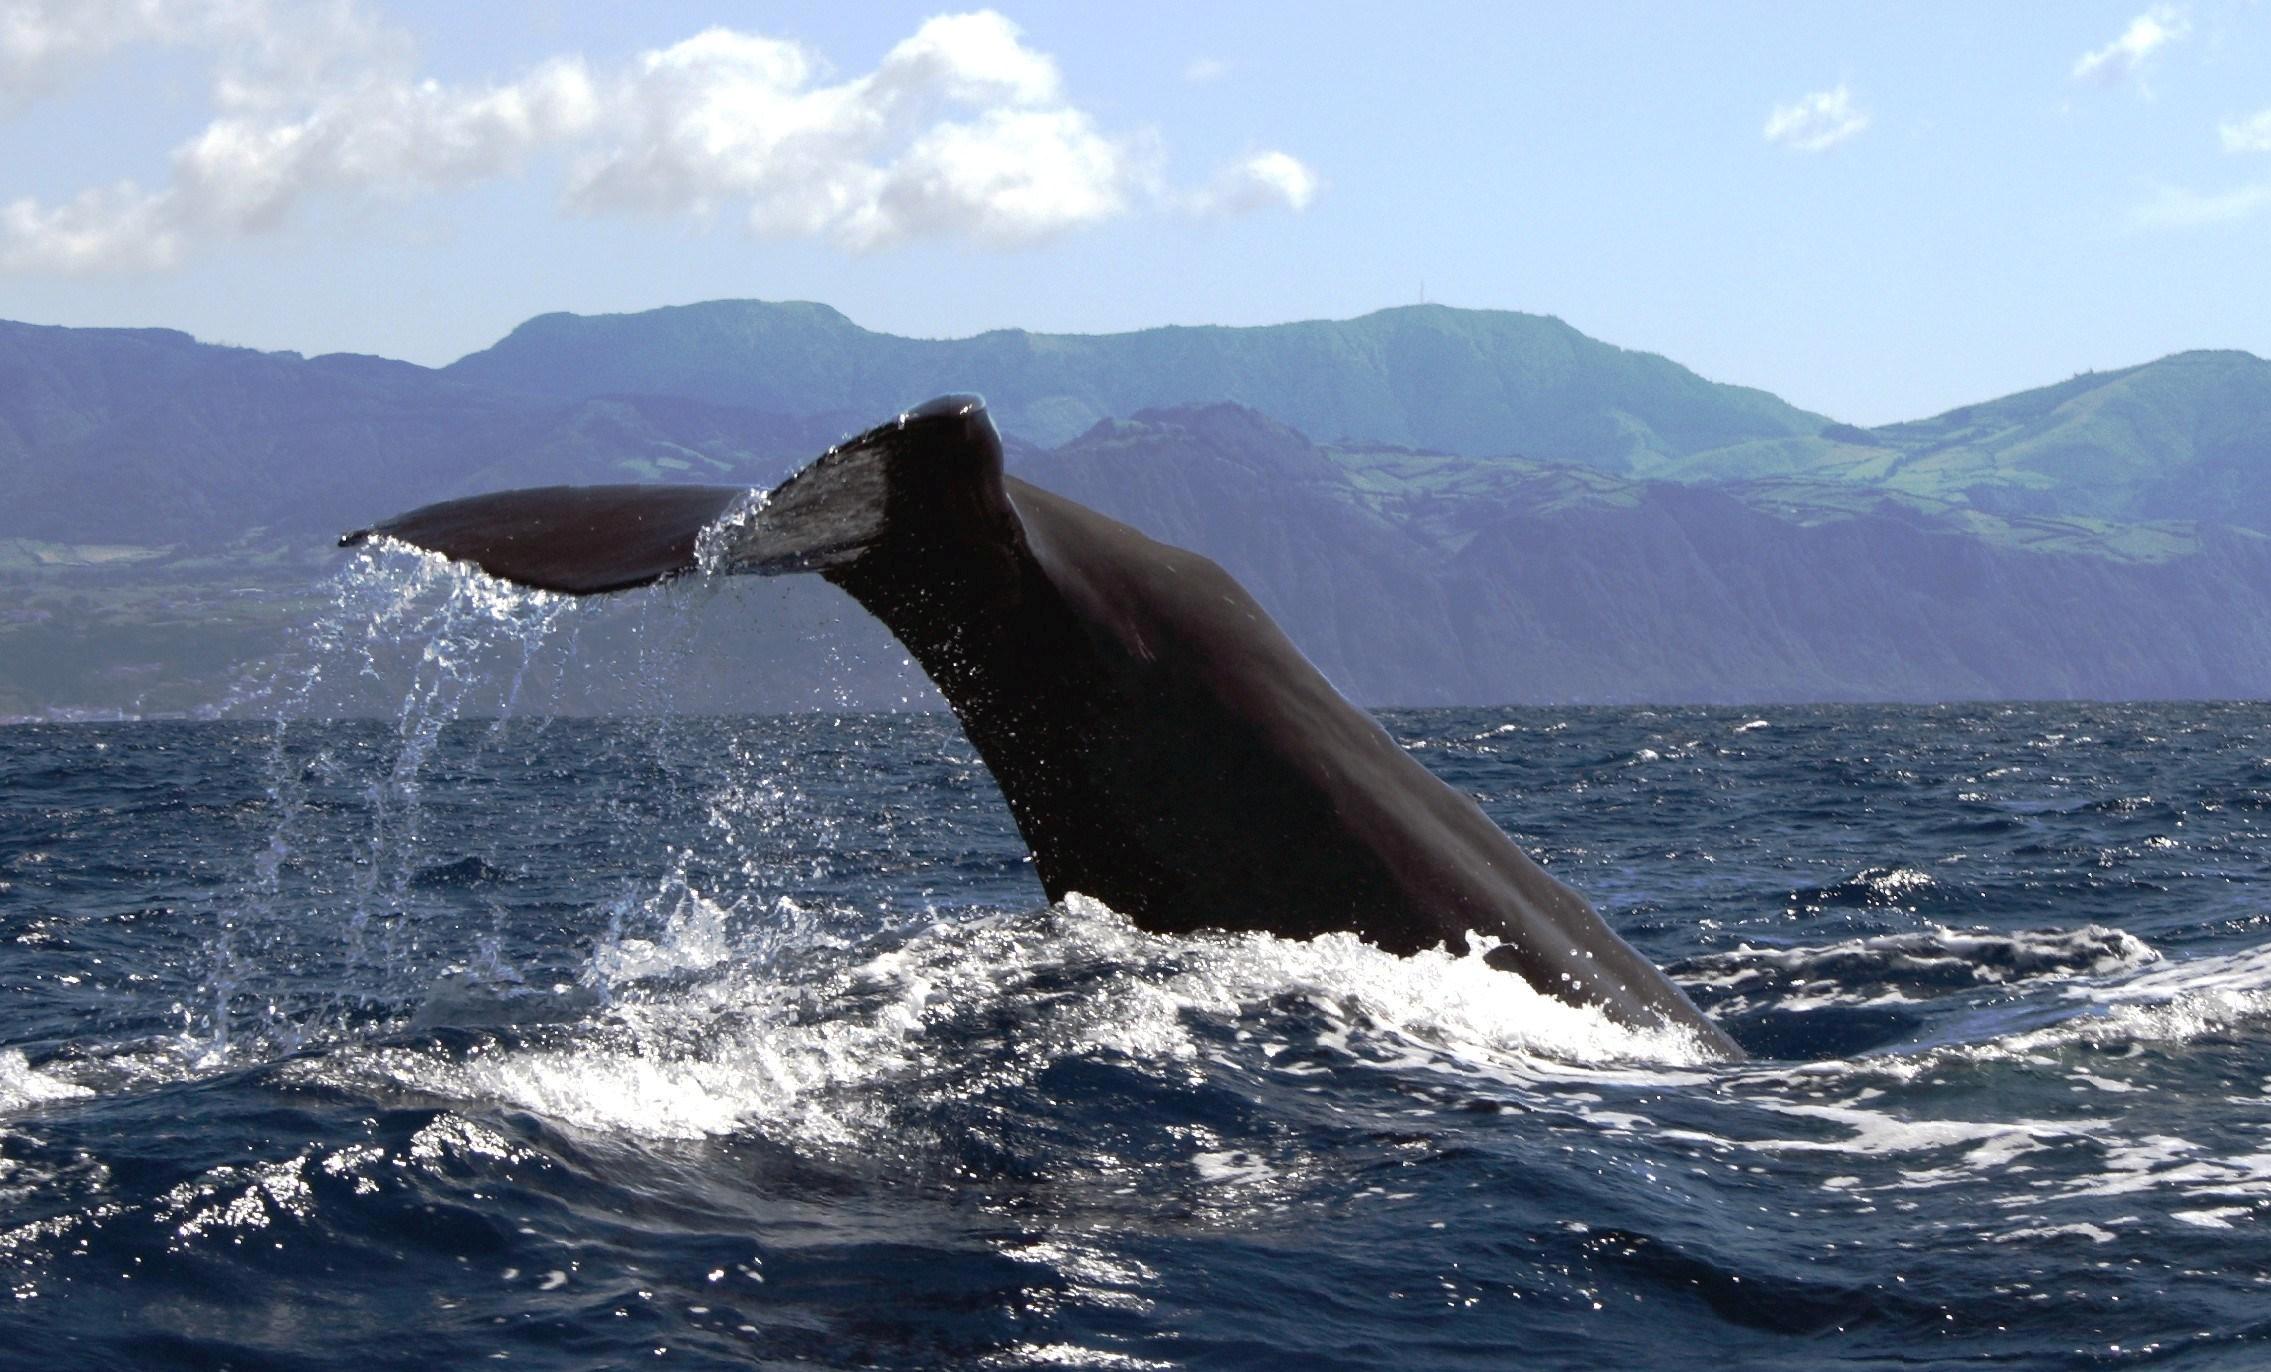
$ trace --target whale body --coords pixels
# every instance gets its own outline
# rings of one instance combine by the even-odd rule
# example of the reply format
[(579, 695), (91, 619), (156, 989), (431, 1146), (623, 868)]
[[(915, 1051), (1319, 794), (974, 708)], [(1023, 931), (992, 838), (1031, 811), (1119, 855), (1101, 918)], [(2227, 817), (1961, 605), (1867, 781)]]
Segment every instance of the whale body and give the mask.
[(1637, 1028), (1682, 1030), (1708, 1052), (1740, 1057), (1737, 1045), (1573, 890), (1544, 872), (1469, 798), (1434, 776), (1318, 672), (1241, 586), (1215, 563), (1004, 473), (1000, 440), (980, 398), (947, 395), (833, 448), (761, 499), (745, 488), (665, 485), (536, 488), (440, 502), (343, 536), (343, 546), (383, 537), (439, 553), (520, 585), (580, 595), (619, 591), (691, 572), (816, 573), (846, 590), (896, 636), (935, 682), (999, 785), (1051, 900), (1081, 891), (1156, 933), (1251, 929), (1296, 939), (1345, 930), (1399, 955), (1495, 939), (1486, 959), (1542, 992)]

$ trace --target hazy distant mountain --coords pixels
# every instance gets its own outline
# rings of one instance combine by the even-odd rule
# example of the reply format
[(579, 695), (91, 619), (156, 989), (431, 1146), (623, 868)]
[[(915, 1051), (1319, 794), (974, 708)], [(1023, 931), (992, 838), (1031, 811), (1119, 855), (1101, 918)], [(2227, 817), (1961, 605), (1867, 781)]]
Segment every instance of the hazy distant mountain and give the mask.
[(1113, 335), (1049, 335), (1009, 329), (958, 340), (916, 340), (864, 330), (824, 304), (722, 301), (622, 315), (551, 314), (532, 319), (495, 345), (445, 369), (457, 379), (568, 399), (618, 393), (675, 395), (781, 413), (872, 417), (941, 391), (983, 390), (1004, 430), (1045, 446), (1063, 442), (1102, 419), (1157, 406), (1233, 400), (1319, 438), (1408, 444), (1473, 455), (1519, 452), (1621, 472), (1645, 472), (1684, 456), (1743, 443), (1817, 434), (1828, 422), (1758, 390), (1709, 382), (1665, 358), (1601, 344), (1554, 318), (1427, 305), (1385, 310), (1356, 319), (1251, 327), (1167, 327)]
[(570, 402), (468, 385), (411, 364), (347, 354), (312, 358), (208, 345), (169, 330), (64, 329), (0, 322), (0, 490), (0, 537), (209, 548), (228, 546), (261, 529), (297, 540), (339, 529), (401, 504), (520, 484), (673, 479), (767, 481), (842, 433), (810, 418), (760, 414), (671, 397), (610, 398)]
[[(820, 307), (731, 304), (603, 320), (548, 316), (452, 369), (213, 347), (173, 332), (0, 327), (0, 716), (77, 708), (169, 711), (205, 708), (316, 612), (336, 530), (434, 499), (513, 485), (621, 480), (770, 483), (836, 438), (934, 390), (982, 389), (1011, 422), (1126, 405), (1052, 447), (1012, 442), (1014, 470), (1228, 565), (1334, 680), (1368, 703), (2271, 695), (2271, 484), (2256, 477), (2271, 424), (2271, 365), (2243, 354), (2188, 354), (1873, 431), (1833, 423), (1531, 317), (1429, 309), (1278, 329), (1191, 329), (1082, 340), (1012, 333), (937, 345), (865, 333)], [(825, 586), (803, 579), (740, 589), (698, 627), (705, 648), (672, 666), (681, 709), (793, 708), (933, 699), (882, 631)], [(654, 706), (637, 601), (589, 619), (581, 669), (530, 697), (566, 709)], [(1320, 446), (1278, 413), (1308, 407), (1335, 439)], [(1275, 396), (1274, 410), (1215, 399), (1228, 384)], [(1469, 450), (1395, 436), (1465, 427)], [(1128, 396), (1193, 388), (1158, 407)]]
[(1714, 488), (1622, 480), (1578, 468), (1376, 448), (1321, 449), (1254, 413), (1225, 406), (1146, 413), (1029, 460), (1028, 477), (1216, 557), (1248, 585), (1326, 673), (1361, 699), (1399, 703), (2230, 696), (2271, 695), (2271, 536), (2185, 521), (2138, 526), (2042, 517), (1999, 517), (1949, 503), (1832, 484), (1769, 480)]

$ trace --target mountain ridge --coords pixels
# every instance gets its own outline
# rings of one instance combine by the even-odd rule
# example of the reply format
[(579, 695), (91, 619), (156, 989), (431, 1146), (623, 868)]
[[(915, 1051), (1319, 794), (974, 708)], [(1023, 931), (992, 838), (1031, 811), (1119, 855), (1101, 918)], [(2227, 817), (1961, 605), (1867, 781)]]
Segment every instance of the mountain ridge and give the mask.
[[(1368, 375), (1390, 437), (1316, 436), (1278, 414), (1212, 393), (1086, 417), (1092, 396), (1027, 387), (1023, 409), (1079, 426), (1050, 445), (1008, 435), (1012, 470), (1225, 563), (1338, 685), (1368, 703), (1918, 699), (1990, 696), (2271, 695), (2271, 507), (2256, 495), (2271, 421), (2271, 365), (2241, 352), (2199, 350), (1866, 431), (1708, 381), (1671, 362), (1593, 342), (1557, 320), (1425, 306), (1303, 326), (1155, 330), (1115, 363), (1139, 372), (1143, 348), (1173, 363), (1128, 385), (1166, 394), (1228, 347), (1247, 349), (1245, 385), (1283, 375), (1287, 394), (1354, 405), (1343, 373)], [(707, 329), (773, 328), (786, 361), (769, 368), (727, 349), (711, 360), (721, 376), (837, 368), (840, 388), (791, 413), (670, 391), (594, 390), (568, 374), (549, 393), (369, 355), (281, 353), (203, 344), (178, 331), (0, 327), (0, 606), (0, 715), (213, 709), (234, 677), (315, 611), (335, 532), (414, 505), (497, 487), (634, 480), (769, 485), (824, 447), (933, 390), (979, 389), (1017, 399), (1055, 352), (1091, 367), (1099, 338), (997, 331), (972, 339), (1004, 366), (863, 330), (829, 307), (725, 305), (688, 315)], [(781, 709), (933, 701), (892, 643), (817, 582), (767, 589), (759, 620), (722, 629), (717, 663), (684, 667), (682, 709)], [(1456, 451), (1398, 429), (1430, 386), (1499, 407), (1549, 418)], [(644, 313), (622, 337), (592, 336), (581, 316), (543, 315), (514, 332), (599, 342), (664, 375), (682, 348), (637, 349)], [(589, 675), (551, 703), (564, 710), (617, 708), (602, 647)], [(1555, 432), (1616, 438), (1579, 463), (1539, 450)], [(1304, 368), (1319, 349), (1343, 354), (1329, 384)], [(595, 609), (590, 645), (632, 610)], [(1733, 426), (1740, 443), (1672, 450)], [(890, 402), (860, 409), (859, 386), (894, 390)], [(802, 356), (800, 338), (837, 351)]]
[(1821, 435), (1698, 454), (1669, 466), (1663, 474), (1686, 481), (1805, 475), (1965, 501), (2001, 514), (2060, 513), (2131, 521), (2171, 518), (2211, 519), (2271, 529), (2271, 416), (2271, 363), (2240, 350), (2188, 350), (2124, 368), (2078, 375), (2064, 381), (1865, 431), (1865, 443), (1833, 426)]
[(1412, 443), (1478, 455), (1514, 449), (1625, 472), (1740, 439), (1810, 434), (1828, 422), (1757, 389), (1708, 381), (1667, 358), (1603, 343), (1550, 316), (1429, 305), (1393, 307), (1348, 320), (1313, 320), (1258, 326), (1172, 325), (1112, 334), (1047, 334), (1006, 328), (959, 339), (915, 339), (866, 330), (829, 306), (734, 299), (614, 315), (545, 314), (441, 370), (451, 375), (538, 394), (669, 393), (780, 411), (885, 413), (915, 397), (968, 387), (979, 376), (1004, 430), (1047, 447), (1068, 440), (1097, 421), (1155, 405), (1227, 400), (1244, 403), (1315, 436)]

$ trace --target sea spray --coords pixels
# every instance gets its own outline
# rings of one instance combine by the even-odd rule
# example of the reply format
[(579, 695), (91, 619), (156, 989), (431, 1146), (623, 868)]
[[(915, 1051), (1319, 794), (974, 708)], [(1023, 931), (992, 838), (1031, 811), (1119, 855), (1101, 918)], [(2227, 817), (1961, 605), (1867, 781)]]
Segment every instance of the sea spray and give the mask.
[[(363, 1038), (466, 1009), (472, 998), (579, 986), (605, 999), (631, 968), (690, 954), (763, 966), (777, 951), (842, 941), (830, 928), (858, 916), (840, 903), (796, 898), (832, 876), (836, 819), (817, 814), (791, 775), (791, 754), (811, 746), (830, 777), (861, 773), (857, 743), (829, 747), (820, 735), (860, 733), (858, 722), (826, 715), (766, 741), (680, 712), (676, 690), (697, 652), (722, 579), (700, 576), (603, 603), (520, 589), (429, 554), (383, 544), (360, 552), (331, 579), (328, 606), (293, 651), (238, 696), (272, 716), (265, 789), (271, 819), (239, 890), (217, 910), (202, 991), (183, 1007), (186, 1046), (210, 1062), (265, 1059), (344, 1037)], [(578, 753), (563, 808), (492, 816), (475, 851), (432, 852), (426, 833), (435, 808), (478, 808), (499, 779), (499, 761), (545, 747), (588, 678), (603, 678), (618, 712), (593, 753)], [(550, 973), (536, 978), (515, 959), (525, 890), (545, 885), (525, 855), (553, 830), (575, 828), (603, 866), (625, 873), (616, 897), (565, 917), (585, 932), (577, 945), (542, 950)], [(607, 650), (587, 661), (585, 632), (605, 618)]]
[[(261, 1055), (293, 1051), (314, 1037), (399, 1013), (403, 991), (429, 973), (410, 891), (422, 858), (422, 778), (448, 725), (478, 711), (493, 711), (490, 738), (500, 740), (525, 685), (572, 607), (567, 597), (521, 591), (438, 557), (382, 545), (357, 554), (331, 580), (328, 608), (245, 700), (263, 703), (273, 719), (266, 789), (272, 824), (242, 889), (219, 916), (202, 1003), (191, 1008), (187, 1032), (206, 1057), (225, 1061), (244, 1039)], [(348, 739), (328, 725), (391, 699), (392, 729)], [(350, 791), (361, 804), (340, 804)]]

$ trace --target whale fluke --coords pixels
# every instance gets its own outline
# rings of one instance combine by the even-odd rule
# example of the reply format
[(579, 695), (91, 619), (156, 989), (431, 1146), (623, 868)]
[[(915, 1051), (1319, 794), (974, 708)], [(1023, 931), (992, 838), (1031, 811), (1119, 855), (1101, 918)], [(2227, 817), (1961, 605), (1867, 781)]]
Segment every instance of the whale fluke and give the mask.
[(1000, 445), (981, 397), (958, 394), (938, 397), (827, 451), (766, 495), (745, 487), (637, 484), (539, 487), (438, 502), (339, 537), (341, 548), (389, 539), (475, 565), (491, 576), (535, 589), (585, 596), (631, 589), (701, 569), (723, 573), (823, 572), (847, 565), (889, 534), (900, 542), (920, 541), (921, 527), (954, 524), (966, 535), (972, 497), (990, 496), (1004, 514)]
[(1493, 940), (1487, 960), (1544, 993), (1634, 1027), (1681, 1030), (1705, 1050), (1740, 1057), (1740, 1048), (1571, 889), (1540, 869), (1472, 800), (1433, 775), (1319, 674), (1239, 583), (1213, 562), (1003, 473), (1001, 441), (977, 396), (944, 396), (831, 449), (765, 496), (735, 488), (656, 486), (555, 487), (446, 501), (345, 536), (346, 545), (380, 536), (429, 549), (527, 586), (584, 595), (637, 586), (686, 572), (819, 573), (887, 625), (938, 686), (998, 783), (1051, 899), (1081, 891), (1154, 932), (1257, 929), (1293, 939), (1346, 931), (1398, 954)]
[(586, 487), (557, 486), (502, 492), (437, 503), (340, 537), (340, 547), (356, 546), (374, 539), (391, 539), (478, 566), (489, 575), (531, 588), (581, 595), (632, 589), (694, 569), (701, 535), (752, 493), (736, 486), (606, 485)]

